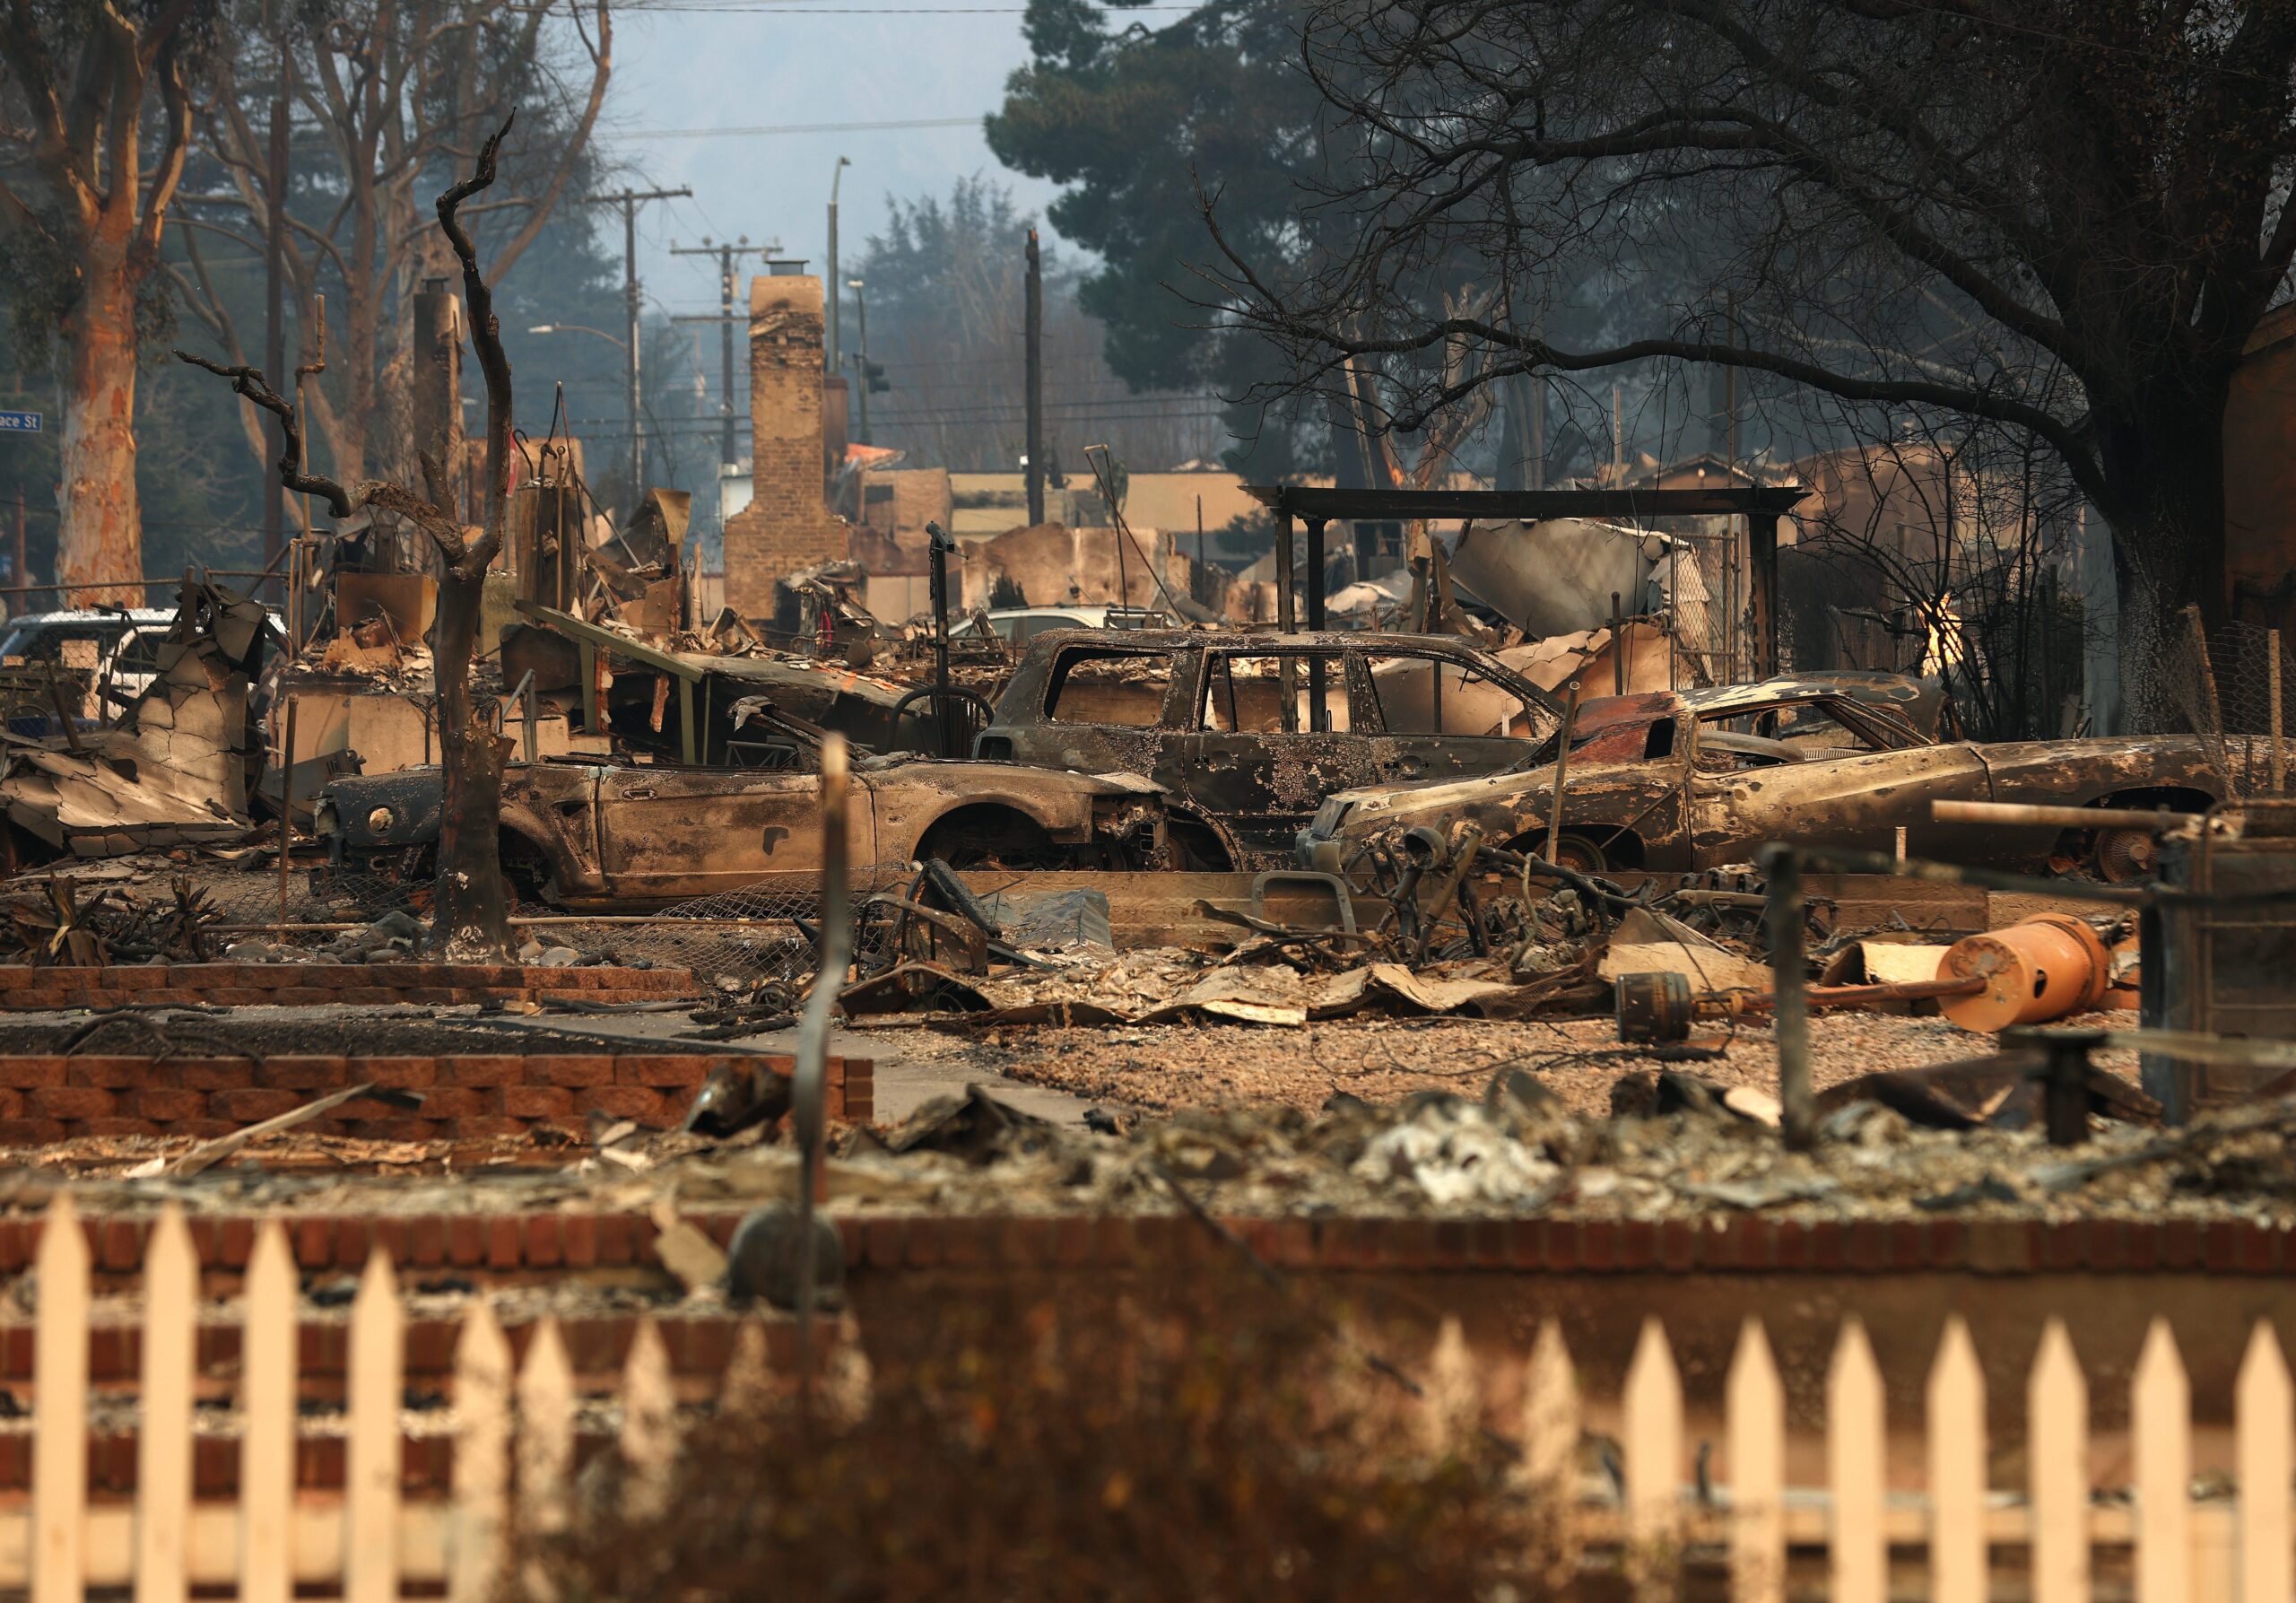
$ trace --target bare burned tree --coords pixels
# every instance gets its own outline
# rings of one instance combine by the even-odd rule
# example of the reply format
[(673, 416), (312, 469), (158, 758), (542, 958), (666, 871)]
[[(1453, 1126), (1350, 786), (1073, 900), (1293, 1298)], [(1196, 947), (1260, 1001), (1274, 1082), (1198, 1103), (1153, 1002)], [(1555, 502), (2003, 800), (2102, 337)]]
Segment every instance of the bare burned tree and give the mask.
[(502, 544), (510, 462), (511, 376), (487, 281), (457, 209), (494, 183), (500, 151), (516, 112), (481, 147), (472, 176), (451, 186), (436, 202), (439, 222), (461, 265), (472, 336), (485, 380), (488, 406), (486, 480), (483, 527), (470, 530), (453, 517), (440, 464), (426, 454), (421, 459), (426, 491), (421, 496), (387, 481), (367, 480), (352, 488), (305, 470), (304, 443), (291, 407), (251, 365), (226, 366), (178, 350), (178, 359), (231, 379), (234, 391), (280, 420), (284, 443), (278, 471), (287, 489), (323, 497), (337, 519), (368, 505), (393, 512), (418, 527), (438, 548), (445, 566), (431, 636), (443, 788), (433, 943), (442, 952), (498, 959), (509, 950), (507, 902), (500, 862), (499, 818), (503, 774), (511, 744), (480, 717), (469, 682), (478, 639), (484, 575)]
[[(2275, 0), (1485, 0), (1318, 1), (1306, 24), (1306, 63), (1326, 100), (1328, 161), (1302, 226), (1346, 242), (1288, 271), (1225, 242), (1210, 301), (1231, 323), (1271, 335), (1294, 354), (1298, 386), (1336, 392), (1344, 362), (1372, 365), (1399, 427), (1415, 427), (1476, 386), (1643, 362), (1729, 364), (1778, 392), (1819, 392), (1866, 408), (1869, 438), (1909, 413), (1983, 419), (2046, 443), (2110, 528), (2120, 603), (2124, 706), (2140, 728), (2174, 721), (2153, 666), (2178, 610), (2196, 601), (2213, 623), (2229, 616), (2222, 461), (2225, 401), (2245, 344), (2286, 283), (2296, 243), (2296, 7)], [(1462, 261), (1500, 298), (1483, 317), (1448, 312), (1431, 286), (1459, 282)], [(1492, 353), (1459, 380), (1447, 379), (1443, 351), (1463, 338)], [(1601, 316), (1570, 318), (1594, 284)]]

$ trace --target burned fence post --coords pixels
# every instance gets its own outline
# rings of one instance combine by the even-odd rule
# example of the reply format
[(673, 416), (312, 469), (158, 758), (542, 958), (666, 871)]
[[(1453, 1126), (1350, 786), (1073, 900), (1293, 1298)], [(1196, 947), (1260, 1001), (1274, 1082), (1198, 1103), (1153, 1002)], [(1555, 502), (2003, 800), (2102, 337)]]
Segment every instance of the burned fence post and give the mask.
[(1766, 913), (1772, 971), (1781, 1124), (1787, 1146), (1806, 1151), (1813, 1144), (1814, 1117), (1811, 1080), (1804, 935), (1805, 906), (1799, 858), (1793, 847), (1776, 843), (1765, 847), (1761, 857), (1769, 891)]
[(2094, 1039), (2079, 1032), (2049, 1032), (2043, 1036), (2043, 1095), (2044, 1124), (2048, 1144), (2056, 1146), (2078, 1146), (2086, 1140), (2089, 1133), (2089, 1050)]

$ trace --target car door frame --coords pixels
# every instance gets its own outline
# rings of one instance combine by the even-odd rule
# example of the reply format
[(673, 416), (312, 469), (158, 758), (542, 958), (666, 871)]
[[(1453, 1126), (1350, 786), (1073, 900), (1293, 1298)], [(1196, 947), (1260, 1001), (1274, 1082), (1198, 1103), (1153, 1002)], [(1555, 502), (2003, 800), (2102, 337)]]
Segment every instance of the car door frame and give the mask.
[[(1220, 821), (1248, 855), (1290, 863), (1293, 836), (1314, 816), (1323, 796), (1301, 809), (1251, 808), (1216, 797), (1205, 782), (1232, 754), (1239, 767), (1254, 754), (1231, 747), (1257, 746), (1270, 764), (1301, 761), (1315, 763), (1325, 785), (1322, 795), (1378, 782), (1371, 741), (1355, 733), (1369, 693), (1368, 668), (1356, 649), (1345, 644), (1274, 635), (1235, 644), (1208, 643), (1196, 650), (1189, 700), (1180, 710), (1178, 783), (1166, 785), (1186, 807)], [(1271, 733), (1207, 727), (1204, 710), (1213, 692), (1216, 663), (1231, 658), (1323, 658), (1339, 664), (1341, 690), (1348, 705), (1349, 727), (1346, 731), (1281, 730)], [(1272, 781), (1265, 788), (1270, 801), (1282, 798)]]

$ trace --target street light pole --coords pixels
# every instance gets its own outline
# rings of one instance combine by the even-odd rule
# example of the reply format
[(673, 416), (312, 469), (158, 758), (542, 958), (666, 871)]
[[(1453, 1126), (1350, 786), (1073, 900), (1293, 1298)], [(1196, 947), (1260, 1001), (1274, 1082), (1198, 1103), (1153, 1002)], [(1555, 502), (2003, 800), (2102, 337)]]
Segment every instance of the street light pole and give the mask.
[(859, 350), (857, 361), (857, 429), (858, 443), (865, 445), (873, 444), (869, 424), (869, 395), (871, 385), (866, 325), (865, 285), (863, 279), (855, 278), (845, 282), (856, 293)]
[(827, 280), (830, 296), (828, 310), (827, 348), (827, 370), (832, 376), (840, 370), (840, 325), (841, 292), (839, 288), (839, 196), (842, 170), (850, 165), (849, 158), (840, 154), (833, 170), (832, 187), (827, 212)]
[(643, 440), (640, 430), (641, 408), (639, 327), (640, 317), (640, 291), (635, 266), (635, 216), (637, 205), (644, 202), (691, 196), (690, 187), (671, 190), (622, 191), (582, 196), (585, 204), (611, 204), (622, 206), (625, 226), (625, 292), (627, 335), (625, 349), (627, 386), (626, 406), (629, 427), (629, 488), (627, 517), (633, 518), (643, 499)]

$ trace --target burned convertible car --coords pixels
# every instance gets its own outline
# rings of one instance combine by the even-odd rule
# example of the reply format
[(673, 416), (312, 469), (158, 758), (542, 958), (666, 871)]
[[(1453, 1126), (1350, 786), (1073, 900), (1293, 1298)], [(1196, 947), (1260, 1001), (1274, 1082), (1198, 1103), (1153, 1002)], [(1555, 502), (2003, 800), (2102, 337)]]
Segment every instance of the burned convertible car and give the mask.
[[(822, 876), (819, 772), (696, 767), (571, 758), (510, 766), (505, 776), (500, 815), (503, 866), (515, 893), (579, 910), (656, 909), (737, 888), (813, 895)], [(869, 867), (937, 857), (955, 867), (1128, 868), (1158, 866), (1164, 847), (1161, 798), (1152, 784), (1134, 774), (1090, 776), (989, 763), (888, 756), (857, 758), (848, 805), (849, 858), (858, 881)], [(341, 868), (421, 879), (432, 873), (441, 805), (441, 772), (435, 767), (335, 780), (322, 797), (317, 822)]]
[[(1909, 856), (1954, 863), (2087, 873), (2115, 883), (2151, 873), (2155, 840), (2148, 832), (1936, 823), (1931, 804), (1947, 799), (2200, 811), (2231, 791), (2199, 736), (2155, 736), (1990, 744), (1931, 741), (1895, 713), (1835, 686), (1774, 681), (1754, 685), (1602, 699), (1581, 704), (1570, 736), (1559, 859), (1590, 873), (1610, 868), (1693, 869), (1747, 861), (1769, 841), (1890, 852), (1902, 827)], [(1362, 788), (1330, 797), (1298, 841), (1299, 859), (1311, 867), (1342, 869), (1366, 842), (1393, 832), (1472, 820), (1491, 843), (1543, 850), (1551, 828), (1558, 741), (1553, 739), (1510, 771), (1457, 783)], [(2265, 755), (2238, 736), (2223, 745), (2245, 787), (2261, 778)]]

